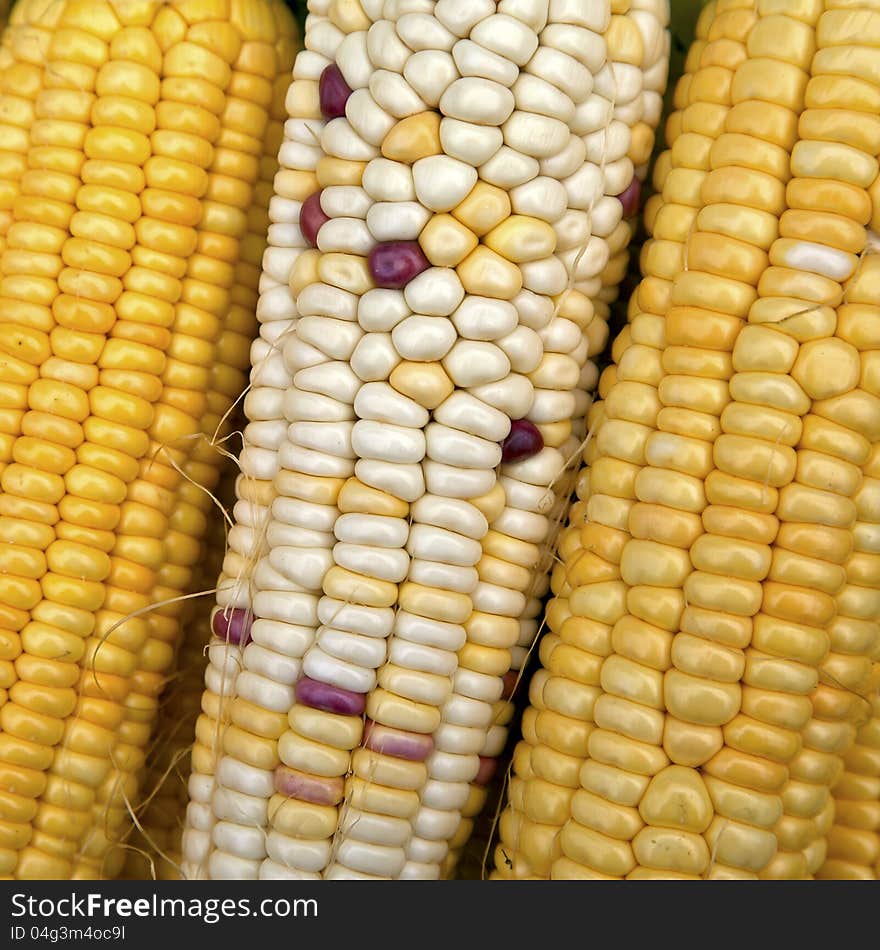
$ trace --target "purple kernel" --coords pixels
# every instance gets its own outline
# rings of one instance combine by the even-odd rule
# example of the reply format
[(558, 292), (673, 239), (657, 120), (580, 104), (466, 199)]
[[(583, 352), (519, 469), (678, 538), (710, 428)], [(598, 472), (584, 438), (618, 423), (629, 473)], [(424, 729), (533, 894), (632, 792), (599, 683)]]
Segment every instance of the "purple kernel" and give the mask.
[(321, 199), (322, 191), (317, 191), (311, 195), (303, 202), (300, 212), (300, 229), (309, 246), (316, 247), (318, 233), (323, 225), (330, 219), (324, 212), (321, 205)]
[(520, 419), (512, 422), (510, 433), (502, 443), (502, 461), (506, 463), (517, 462), (531, 457), (539, 453), (544, 447), (543, 437), (535, 425), (528, 420)]
[(474, 780), (474, 784), (482, 786), (488, 785), (496, 773), (499, 761), (495, 758), (480, 756), (480, 767)]
[(304, 677), (297, 682), (295, 689), (295, 696), (298, 703), (330, 713), (353, 716), (360, 715), (364, 712), (366, 701), (365, 695), (357, 693), (315, 680), (308, 677)]
[(371, 274), (378, 287), (388, 289), (402, 289), (415, 277), (431, 266), (417, 241), (393, 241), (378, 244), (370, 253), (368, 261)]
[(617, 196), (623, 207), (623, 218), (629, 218), (636, 214), (639, 210), (641, 197), (641, 182), (637, 177), (633, 177), (632, 181), (622, 193)]
[(362, 744), (373, 751), (393, 757), (419, 762), (426, 760), (433, 750), (434, 743), (431, 736), (400, 730), (375, 723), (371, 720), (366, 721)]
[(253, 616), (250, 611), (240, 608), (217, 608), (213, 614), (212, 619), (212, 629), (215, 635), (226, 643), (244, 646), (250, 641), (250, 632)]
[(319, 82), (319, 98), (321, 111), (324, 117), (328, 120), (345, 116), (346, 102), (353, 92), (345, 80), (341, 71), (335, 63), (331, 63), (321, 74)]

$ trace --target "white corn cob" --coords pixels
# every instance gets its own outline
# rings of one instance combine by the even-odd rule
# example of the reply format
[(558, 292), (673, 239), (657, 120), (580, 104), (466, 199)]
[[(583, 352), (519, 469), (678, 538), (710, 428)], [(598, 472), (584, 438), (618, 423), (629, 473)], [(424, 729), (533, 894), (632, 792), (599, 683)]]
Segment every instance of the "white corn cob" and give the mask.
[[(502, 699), (504, 679), (521, 666), (536, 630), (553, 541), (573, 483), (568, 468), (585, 436), (583, 421), (598, 374), (592, 360), (606, 346), (608, 313), (632, 231), (621, 215), (638, 198), (633, 166), (644, 175), (665, 84), (668, 10), (663, 2), (583, 4), (580, 0), (313, 0), (291, 87), (258, 310), (262, 337), (255, 345), (237, 504), (223, 571), (193, 764), (183, 848), (184, 876), (220, 878), (434, 878), (451, 869), (450, 842), (460, 847), (482, 793), (469, 785), (486, 777), (483, 759), (500, 754), (510, 708)], [(523, 458), (511, 460), (511, 432), (528, 442)], [(311, 250), (318, 189), (324, 222)]]

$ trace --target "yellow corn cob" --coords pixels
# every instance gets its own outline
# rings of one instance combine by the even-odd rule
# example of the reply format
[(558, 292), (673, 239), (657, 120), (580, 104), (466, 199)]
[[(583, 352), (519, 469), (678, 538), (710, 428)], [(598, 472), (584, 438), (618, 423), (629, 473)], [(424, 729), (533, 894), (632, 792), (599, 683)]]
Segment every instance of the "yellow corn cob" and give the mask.
[[(631, 232), (618, 199), (648, 160), (665, 82), (668, 13), (663, 4), (500, 3), (313, 0), (287, 100), (290, 119), (281, 151), (258, 314), (267, 346), (255, 352), (236, 516), (222, 573), (201, 718), (197, 724), (182, 858), (186, 878), (438, 878), (467, 833), (491, 759), (500, 752), (509, 708), (500, 697), (535, 634), (547, 578), (539, 561), (568, 495), (567, 466), (585, 435), (583, 420), (598, 370), (588, 361), (606, 345), (608, 309)], [(512, 421), (526, 418), (538, 432), (522, 460), (499, 464)], [(380, 270), (384, 255), (403, 267), (398, 280)], [(277, 422), (287, 429), (283, 440), (268, 438)], [(320, 222), (317, 249), (307, 249)]]
[(3, 96), (18, 124), (25, 165), (11, 166), (6, 181), (13, 197), (0, 278), (0, 318), (4, 352), (17, 352), (19, 404), (0, 496), (0, 531), (16, 555), (0, 589), (11, 659), (9, 700), (0, 711), (0, 754), (14, 790), (3, 812), (4, 873), (21, 877), (92, 877), (117, 873), (125, 853), (104, 858), (138, 800), (139, 778), (163, 681), (173, 672), (177, 635), (173, 610), (157, 617), (129, 616), (149, 610), (158, 591), (187, 592), (205, 524), (199, 494), (180, 489), (183, 466), (193, 478), (215, 483), (220, 457), (197, 456), (194, 445), (215, 408), (208, 408), (211, 366), (244, 366), (248, 340), (224, 348), (222, 334), (248, 328), (229, 297), (262, 159), (262, 143), (240, 130), (264, 127), (276, 77), (286, 71), (273, 46), (283, 31), (294, 41), (293, 21), (279, 3), (134, 0), (106, 3), (20, 4), (13, 22), (11, 53), (19, 61), (3, 70), (5, 88), (30, 100)]
[[(657, 164), (663, 202), (651, 210), (653, 235), (642, 253), (643, 280), (631, 302), (631, 319), (591, 417), (595, 428), (572, 517), (572, 544), (554, 576), (539, 670), (533, 678), (495, 860), (495, 877), (807, 877), (820, 866), (832, 813), (829, 791), (865, 706), (850, 691), (871, 688), (870, 663), (878, 628), (869, 622), (860, 643), (844, 637), (847, 616), (871, 621), (873, 591), (846, 587), (859, 494), (877, 433), (874, 384), (862, 370), (864, 343), (844, 320), (847, 303), (867, 277), (865, 251), (880, 140), (865, 102), (877, 93), (869, 82), (838, 74), (841, 60), (869, 56), (860, 29), (872, 16), (851, 4), (769, 1), (713, 3), (701, 18), (691, 69), (676, 89), (673, 147)], [(836, 625), (841, 625), (840, 654), (833, 645)]]

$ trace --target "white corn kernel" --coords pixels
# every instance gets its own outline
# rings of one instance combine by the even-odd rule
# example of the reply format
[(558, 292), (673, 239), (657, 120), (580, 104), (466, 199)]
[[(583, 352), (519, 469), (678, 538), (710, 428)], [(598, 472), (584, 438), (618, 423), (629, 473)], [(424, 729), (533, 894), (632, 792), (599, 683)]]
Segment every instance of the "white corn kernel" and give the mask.
[(497, 13), (480, 21), (470, 32), (470, 38), (480, 45), (510, 60), (518, 66), (523, 68), (538, 48), (538, 37), (527, 25), (512, 17)]
[[(351, 126), (362, 139), (371, 146), (378, 147), (396, 123), (396, 119), (388, 113), (377, 103), (368, 89), (364, 88), (353, 91), (346, 104), (346, 116)], [(367, 155), (366, 160), (370, 160), (375, 157), (375, 153)]]
[[(431, 212), (417, 201), (383, 202), (374, 203), (366, 214), (366, 224), (373, 238), (378, 242), (404, 240), (417, 240), (425, 226), (431, 218)], [(320, 233), (327, 227), (326, 223)]]
[(414, 187), (412, 170), (409, 165), (383, 158), (374, 158), (365, 168), (361, 185), (374, 201), (411, 201), (416, 199), (416, 192)]
[(425, 618), (399, 610), (394, 625), (394, 635), (413, 642), (454, 652), (461, 648), (467, 638), (464, 628), (459, 625)]
[(405, 548), (412, 557), (424, 559), (434, 559), (448, 564), (469, 567), (477, 564), (483, 554), (480, 542), (450, 530), (428, 524), (414, 523), (410, 530), (410, 535)]
[(402, 291), (382, 288), (376, 288), (369, 291), (359, 299), (357, 316), (359, 324), (365, 331), (383, 332), (392, 330), (399, 322), (411, 313), (407, 305)]
[(396, 72), (388, 70), (377, 70), (371, 78), (369, 88), (372, 96), (379, 106), (392, 116), (401, 119), (424, 112), (428, 109), (427, 105), (403, 77)]
[(434, 212), (440, 213), (452, 210), (469, 194), (477, 180), (477, 171), (471, 166), (445, 155), (437, 155), (417, 160), (412, 171), (416, 194), (421, 203)]
[(519, 74), (519, 68), (507, 58), (489, 50), (469, 39), (462, 39), (451, 49), (456, 67), (462, 76), (481, 77), (501, 84), (506, 87), (512, 86)]
[(425, 436), (422, 430), (364, 419), (356, 423), (352, 433), (352, 444), (359, 458), (366, 459), (386, 460), (399, 464), (412, 464), (421, 461), (425, 454)]
[(461, 388), (477, 387), (505, 379), (510, 372), (510, 362), (502, 350), (493, 343), (467, 340), (459, 340), (452, 348), (444, 360), (444, 367), (455, 385)]
[(408, 59), (412, 55), (412, 51), (399, 36), (394, 23), (387, 19), (374, 22), (367, 33), (367, 50), (375, 72), (382, 71), (389, 71), (401, 74)]
[(448, 320), (439, 317), (417, 314), (406, 319), (396, 326), (391, 335), (396, 350), (405, 359), (415, 361), (440, 361), (449, 351), (457, 338), (454, 328)]
[(425, 492), (426, 474), (421, 464), (400, 464), (374, 459), (361, 459), (356, 463), (355, 473), (360, 480), (371, 486), (387, 492), (410, 503), (420, 497)]
[(411, 507), (412, 520), (440, 528), (445, 528), (475, 540), (481, 540), (488, 530), (488, 524), (485, 517), (477, 507), (468, 502), (448, 497), (439, 497), (428, 493), (421, 498)]
[(472, 395), (513, 419), (525, 418), (531, 409), (534, 399), (534, 388), (531, 382), (527, 377), (515, 373), (511, 373), (504, 378), (473, 387)]
[(539, 162), (532, 156), (521, 152), (505, 144), (485, 163), (479, 169), (480, 178), (488, 183), (505, 190), (510, 190), (529, 181), (539, 174)]
[(475, 25), (495, 12), (496, 4), (491, 0), (437, 0), (434, 9), (434, 14), (441, 23), (454, 34), (460, 37), (467, 36)]
[(317, 608), (317, 619), (322, 624), (372, 637), (383, 638), (388, 636), (394, 623), (394, 610), (390, 608), (375, 608), (339, 601), (326, 596), (321, 598)]
[(385, 516), (356, 513), (347, 513), (339, 516), (334, 526), (334, 534), (339, 541), (378, 547), (399, 548), (405, 544), (409, 533), (407, 520)]
[(401, 359), (400, 355), (394, 346), (391, 335), (386, 333), (368, 333), (360, 340), (351, 357), (351, 367), (361, 380), (366, 382), (387, 380), (390, 374), (399, 363)]
[(459, 71), (451, 54), (442, 50), (429, 48), (416, 53), (408, 59), (404, 72), (404, 78), (420, 97), (432, 108), (436, 108), (447, 89), (459, 77)]
[(500, 445), (456, 429), (449, 428), (437, 422), (432, 422), (427, 426), (425, 431), (427, 446), (426, 454), (430, 458), (441, 463), (465, 468), (482, 469), (493, 469), (500, 463), (502, 452)]
[(329, 655), (368, 669), (376, 669), (385, 662), (387, 650), (386, 640), (368, 637), (329, 627), (321, 627), (317, 634), (316, 642)]
[(468, 392), (461, 390), (456, 390), (433, 413), (434, 420), (452, 428), (467, 432), (493, 442), (502, 442), (509, 433), (511, 425), (510, 417), (483, 402)]
[(396, 25), (397, 33), (410, 49), (416, 52), (426, 50), (450, 50), (456, 41), (456, 36), (451, 32), (434, 16), (424, 13), (411, 13), (404, 15), (397, 20)]
[(464, 469), (427, 459), (423, 463), (426, 488), (430, 493), (463, 500), (482, 497), (494, 486), (495, 472), (483, 469)]
[(486, 163), (503, 146), (503, 134), (500, 129), (489, 126), (475, 124), (446, 117), (441, 120), (440, 131), (441, 144), (446, 154), (465, 163), (478, 167)]
[(427, 423), (429, 415), (425, 409), (412, 399), (399, 393), (386, 383), (377, 382), (364, 384), (360, 389), (354, 403), (355, 411), (362, 420), (374, 420), (378, 422), (385, 422), (400, 426), (406, 426), (421, 430)]
[(444, 564), (433, 561), (415, 559), (411, 562), (408, 580), (427, 586), (469, 595), (474, 589), (479, 581), (479, 576), (475, 568), (468, 568)]
[(453, 82), (440, 100), (439, 107), (444, 116), (482, 125), (499, 126), (509, 117), (515, 106), (514, 94), (506, 87), (489, 79), (474, 77), (464, 77)]

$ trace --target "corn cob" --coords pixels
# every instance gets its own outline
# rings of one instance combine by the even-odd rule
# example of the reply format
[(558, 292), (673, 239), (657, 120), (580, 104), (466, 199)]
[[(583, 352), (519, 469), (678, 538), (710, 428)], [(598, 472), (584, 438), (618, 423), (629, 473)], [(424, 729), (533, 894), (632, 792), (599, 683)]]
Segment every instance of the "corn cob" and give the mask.
[(19, 877), (94, 877), (121, 867), (121, 852), (104, 868), (107, 851), (138, 799), (138, 782), (161, 688), (174, 663), (176, 621), (141, 616), (182, 549), (191, 562), (205, 524), (179, 486), (182, 465), (211, 483), (216, 465), (195, 457), (191, 446), (207, 413), (208, 366), (246, 361), (245, 353), (216, 352), (223, 329), (240, 330), (229, 306), (229, 291), (248, 216), (224, 196), (223, 185), (235, 180), (236, 201), (248, 209), (257, 180), (262, 142), (248, 155), (241, 122), (257, 122), (268, 106), (261, 87), (253, 103), (241, 98), (242, 73), (271, 71), (268, 93), (279, 70), (273, 45), (279, 29), (293, 31), (292, 19), (271, 3), (135, 0), (101, 3), (22, 4), (33, 23), (11, 50), (30, 70), (28, 83), (3, 71), (11, 89), (31, 91), (33, 123), (19, 106), (23, 163), (7, 179), (14, 197), (0, 284), (5, 353), (17, 343), (15, 369), (22, 376), (18, 426), (13, 431), (0, 501), (4, 539), (18, 555), (0, 593), (16, 642), (9, 700), (0, 712), (2, 758), (16, 797), (4, 811), (4, 872)]
[(566, 464), (579, 445), (596, 369), (587, 361), (605, 346), (607, 304), (631, 230), (620, 222), (624, 206), (637, 199), (630, 147), (645, 165), (666, 77), (666, 12), (662, 6), (584, 5), (561, 0), (546, 3), (398, 0), (314, 0), (287, 99), (290, 117), (282, 147), (258, 315), (265, 346), (255, 352), (236, 516), (221, 577), (201, 716), (197, 726), (183, 851), (185, 876), (223, 878), (438, 877), (451, 844), (461, 845), (461, 808), (481, 795), (468, 789), (486, 770), (479, 753), (497, 754), (500, 733), (490, 728), (505, 682), (535, 632), (544, 580), (534, 577), (555, 507), (564, 505)]
[[(676, 89), (673, 148), (657, 163), (662, 202), (646, 210), (654, 232), (642, 256), (643, 280), (632, 300), (629, 330), (615, 345), (615, 367), (599, 387), (605, 402), (594, 407), (595, 441), (587, 449), (569, 555), (554, 577), (541, 670), (534, 675), (493, 871), (495, 877), (807, 877), (820, 865), (832, 808), (828, 793), (865, 703), (845, 693), (855, 685), (871, 690), (866, 659), (876, 647), (876, 624), (847, 639), (847, 616), (871, 620), (875, 595), (865, 586), (844, 587), (854, 541), (857, 499), (875, 439), (875, 393), (845, 307), (861, 282), (879, 144), (865, 102), (877, 93), (869, 82), (852, 78), (839, 64), (870, 56), (859, 29), (874, 16), (850, 4), (769, 1), (757, 3), (718, 2), (703, 12), (692, 68)], [(545, 752), (557, 751), (540, 726), (546, 711), (567, 715), (583, 741), (548, 775)], [(843, 648), (830, 654), (837, 624)]]

